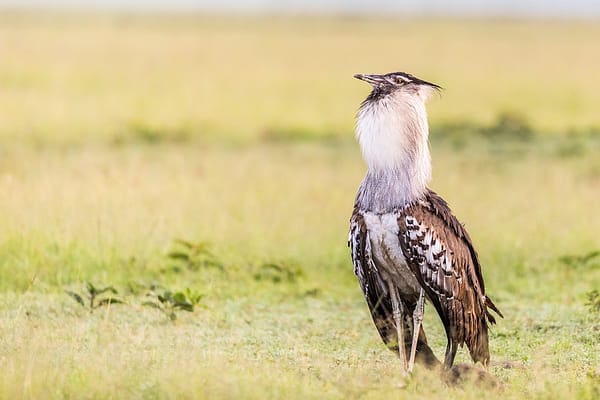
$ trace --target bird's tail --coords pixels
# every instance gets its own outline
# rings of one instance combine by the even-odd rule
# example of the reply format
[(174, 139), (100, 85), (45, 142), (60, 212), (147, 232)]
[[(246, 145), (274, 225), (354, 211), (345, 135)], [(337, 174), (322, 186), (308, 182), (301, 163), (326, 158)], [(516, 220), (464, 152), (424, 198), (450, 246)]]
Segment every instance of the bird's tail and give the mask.
[(468, 339), (467, 343), (471, 357), (475, 363), (480, 362), (485, 366), (489, 363), (490, 355), (489, 355), (488, 332), (488, 326), (486, 318), (486, 315), (481, 315), (477, 322), (477, 328)]
[(490, 359), (489, 350), (488, 327), (488, 321), (491, 325), (496, 323), (495, 317), (491, 314), (490, 309), (497, 313), (503, 319), (503, 315), (489, 297), (486, 296), (484, 306), (485, 313), (479, 317), (477, 324), (477, 328), (472, 336), (468, 340), (468, 346), (471, 357), (474, 362), (481, 362), (484, 366), (488, 365)]
[(496, 322), (494, 316), (490, 313), (489, 309), (493, 310), (496, 314), (502, 318), (504, 318), (503, 314), (500, 311), (492, 301), (489, 297), (486, 296), (485, 304), (484, 304), (486, 316), (488, 320), (491, 324), (495, 324)]

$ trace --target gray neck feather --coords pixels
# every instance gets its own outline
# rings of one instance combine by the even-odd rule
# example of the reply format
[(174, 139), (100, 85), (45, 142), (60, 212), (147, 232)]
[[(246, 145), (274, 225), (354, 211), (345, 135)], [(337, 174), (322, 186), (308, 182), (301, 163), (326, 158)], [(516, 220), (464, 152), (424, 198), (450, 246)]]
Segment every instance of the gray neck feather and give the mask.
[(356, 203), (359, 208), (377, 213), (385, 213), (399, 209), (420, 198), (425, 194), (431, 175), (431, 163), (428, 142), (428, 131), (427, 116), (424, 102), (426, 98), (414, 93), (397, 92), (377, 100), (365, 102), (359, 111), (356, 130), (364, 158), (368, 166), (368, 170), (357, 194)]
[(356, 204), (363, 210), (381, 214), (394, 211), (400, 209), (409, 204), (423, 195), (426, 190), (412, 190), (412, 188), (401, 184), (409, 180), (406, 171), (397, 170), (383, 171), (375, 171), (369, 170), (362, 182), (356, 197)]

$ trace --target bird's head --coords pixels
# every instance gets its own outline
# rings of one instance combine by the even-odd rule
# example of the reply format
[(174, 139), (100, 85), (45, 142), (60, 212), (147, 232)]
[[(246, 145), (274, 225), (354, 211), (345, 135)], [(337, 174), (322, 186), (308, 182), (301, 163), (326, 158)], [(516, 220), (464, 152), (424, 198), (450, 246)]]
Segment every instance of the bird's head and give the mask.
[(357, 115), (356, 133), (362, 150), (363, 156), (371, 171), (397, 171), (405, 177), (403, 187), (409, 187), (411, 193), (422, 193), (431, 175), (431, 165), (428, 144), (428, 136), (429, 132), (425, 102), (432, 93), (441, 90), (440, 86), (423, 80), (404, 72), (393, 72), (382, 75), (368, 74), (358, 74), (353, 76), (372, 85), (372, 90), (368, 97), (362, 102)]
[(420, 79), (410, 74), (403, 72), (393, 72), (382, 75), (370, 74), (357, 74), (353, 77), (368, 83), (372, 86), (372, 91), (366, 101), (376, 101), (381, 100), (389, 96), (405, 96), (419, 98), (424, 102), (433, 92), (441, 90), (440, 86)]

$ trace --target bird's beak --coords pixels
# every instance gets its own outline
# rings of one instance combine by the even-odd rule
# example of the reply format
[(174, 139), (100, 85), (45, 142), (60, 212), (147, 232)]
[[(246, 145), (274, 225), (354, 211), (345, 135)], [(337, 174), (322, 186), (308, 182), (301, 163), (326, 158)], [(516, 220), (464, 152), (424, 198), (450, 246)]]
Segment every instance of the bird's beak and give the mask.
[(426, 81), (418, 79), (413, 83), (416, 83), (420, 85), (425, 85), (429, 86), (434, 89), (440, 91), (438, 90), (442, 90), (442, 87), (436, 84)]
[(382, 84), (387, 82), (384, 77), (384, 76), (380, 75), (370, 74), (357, 74), (353, 76), (355, 77), (354, 78), (364, 81), (372, 85), (377, 85)]

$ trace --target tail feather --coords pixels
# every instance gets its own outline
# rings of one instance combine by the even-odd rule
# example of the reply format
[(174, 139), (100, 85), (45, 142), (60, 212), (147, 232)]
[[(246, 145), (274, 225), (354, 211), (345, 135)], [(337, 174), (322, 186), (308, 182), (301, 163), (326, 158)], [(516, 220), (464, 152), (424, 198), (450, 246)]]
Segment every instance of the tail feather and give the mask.
[(491, 324), (496, 324), (496, 320), (494, 316), (489, 312), (488, 308), (492, 310), (499, 316), (502, 318), (504, 318), (503, 314), (500, 311), (490, 298), (486, 296), (485, 305), (484, 303), (485, 308), (485, 312), (488, 320)]
[(475, 363), (480, 362), (485, 366), (489, 363), (490, 358), (489, 351), (488, 332), (488, 328), (487, 321), (485, 316), (481, 316), (478, 322), (478, 326), (476, 332), (472, 332), (474, 333), (468, 342), (468, 346), (470, 353), (471, 357)]
[(490, 359), (489, 350), (488, 323), (495, 324), (496, 320), (489, 310), (495, 311), (502, 319), (503, 315), (489, 297), (486, 296), (485, 302), (484, 304), (485, 314), (480, 317), (477, 324), (478, 325), (476, 330), (469, 339), (467, 344), (472, 358), (474, 362), (480, 362), (484, 365), (488, 364)]

